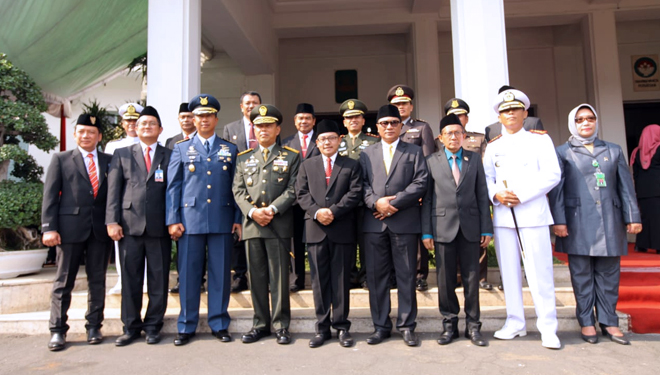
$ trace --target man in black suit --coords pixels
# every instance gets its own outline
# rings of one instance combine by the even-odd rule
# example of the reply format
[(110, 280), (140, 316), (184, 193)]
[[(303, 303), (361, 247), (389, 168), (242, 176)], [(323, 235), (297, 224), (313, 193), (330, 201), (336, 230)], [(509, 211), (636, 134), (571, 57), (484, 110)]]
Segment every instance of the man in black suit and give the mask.
[[(294, 122), (297, 132), (283, 140), (283, 145), (294, 149), (300, 151), (300, 157), (301, 163), (308, 159), (321, 154), (316, 145), (317, 134), (314, 130), (316, 119), (313, 105), (306, 103), (301, 103), (297, 105)], [(292, 271), (290, 275), (290, 291), (295, 293), (301, 290), (305, 289), (305, 247), (303, 242), (304, 212), (296, 202), (293, 207), (294, 228), (293, 249), (294, 258), (292, 260)]]
[[(163, 319), (167, 306), (167, 291), (171, 253), (171, 242), (165, 223), (165, 206), (167, 171), (172, 150), (158, 145), (158, 138), (163, 130), (159, 115), (155, 108), (148, 106), (142, 110), (136, 124), (136, 131), (141, 143), (115, 150), (108, 175), (108, 197), (106, 215), (107, 234), (115, 241), (119, 241), (122, 283), (121, 319), (124, 325), (124, 333), (115, 342), (116, 346), (126, 346), (141, 336), (141, 331), (145, 331), (147, 344), (155, 344), (161, 341), (160, 332), (163, 325)], [(144, 319), (141, 318), (145, 261), (147, 266), (147, 279), (149, 302)]]
[(106, 270), (111, 248), (111, 242), (105, 227), (105, 217), (107, 193), (107, 185), (106, 178), (111, 156), (97, 150), (98, 143), (103, 138), (96, 117), (84, 114), (78, 118), (75, 128), (74, 137), (78, 146), (76, 149), (55, 154), (52, 159), (45, 179), (42, 210), (42, 241), (45, 246), (57, 246), (57, 271), (52, 292), (49, 328), (51, 332), (51, 339), (47, 347), (52, 351), (64, 350), (66, 340), (68, 311), (71, 301), (71, 294), (80, 265), (84, 260), (88, 283), (88, 310), (86, 314), (87, 341), (91, 344), (99, 344), (103, 338), (100, 330), (102, 326), (105, 295)]
[[(502, 130), (502, 125), (499, 121), (489, 125), (485, 129), (485, 136), (486, 142), (490, 142), (493, 139), (501, 134)], [(523, 126), (525, 130), (544, 130), (544, 128), (540, 118), (531, 116), (524, 119)], [(513, 86), (504, 85), (498, 90), (498, 94), (500, 94), (504, 91), (512, 89), (516, 89)]]
[[(261, 97), (259, 93), (254, 91), (247, 91), (242, 94), (240, 98), (240, 107), (243, 117), (240, 119), (224, 126), (222, 138), (237, 145), (238, 153), (251, 149), (258, 148), (258, 142), (256, 137), (253, 123), (250, 120), (250, 112), (257, 106), (261, 104)], [(238, 293), (248, 289), (248, 283), (247, 272), (248, 268), (246, 254), (245, 241), (235, 239), (232, 256), (232, 268), (233, 272), (230, 293)]]
[(296, 186), (298, 204), (305, 213), (305, 228), (303, 240), (307, 244), (316, 316), (316, 335), (309, 341), (309, 346), (313, 348), (321, 346), (327, 340), (331, 338), (331, 327), (337, 329), (340, 346), (351, 347), (354, 342), (349, 333), (351, 323), (348, 319), (350, 296), (350, 275), (356, 241), (356, 227), (354, 211), (362, 199), (362, 177), (359, 162), (346, 156), (339, 155), (340, 133), (339, 126), (332, 120), (322, 120), (317, 127), (318, 136), (316, 142), (321, 154), (303, 162), (299, 170)]
[(460, 308), (455, 290), (457, 281), (457, 259), (460, 265), (464, 288), (466, 320), (465, 336), (478, 346), (486, 346), (487, 342), (480, 333), (479, 282), (479, 248), (487, 246), (492, 236), (493, 228), (490, 216), (490, 205), (484, 171), (480, 155), (464, 149), (462, 145), (467, 134), (457, 114), (449, 114), (442, 119), (440, 125), (443, 146), (441, 150), (427, 157), (427, 163), (429, 172), (428, 189), (422, 203), (422, 237), (425, 247), (430, 250), (436, 248), (439, 308), (442, 315), (444, 330), (437, 342), (442, 345), (448, 344), (458, 337), (458, 315)]
[(369, 287), (370, 308), (375, 331), (367, 340), (367, 344), (378, 344), (391, 335), (392, 324), (389, 315), (390, 309), (389, 280), (392, 267), (394, 267), (398, 286), (398, 312), (396, 328), (401, 332), (405, 343), (410, 346), (416, 346), (419, 342), (414, 332), (417, 309), (415, 284), (417, 264), (417, 250), (421, 228), (421, 208), (419, 202), (426, 192), (428, 172), (421, 147), (401, 141), (399, 137), (402, 128), (401, 117), (396, 107), (388, 104), (378, 109), (377, 124), (381, 138), (380, 142), (366, 148), (359, 157), (363, 175), (364, 201), (367, 212), (364, 217), (365, 246), (367, 266), (367, 280)]

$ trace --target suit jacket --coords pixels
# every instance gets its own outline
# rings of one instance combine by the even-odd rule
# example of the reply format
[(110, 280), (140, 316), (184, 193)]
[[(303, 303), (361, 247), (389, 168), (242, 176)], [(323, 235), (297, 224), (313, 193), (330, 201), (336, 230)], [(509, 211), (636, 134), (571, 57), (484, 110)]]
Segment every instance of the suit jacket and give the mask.
[(638, 154), (632, 166), (635, 184), (636, 193), (638, 199), (645, 198), (660, 197), (660, 152), (660, 147), (651, 159), (651, 163), (648, 169), (643, 169), (641, 165), (641, 158)]
[(422, 149), (424, 156), (427, 156), (431, 154), (435, 151), (434, 137), (433, 132), (429, 124), (422, 120), (416, 119), (413, 119), (402, 126), (400, 139), (405, 142), (417, 145)]
[[(328, 185), (326, 185), (324, 158), (321, 154), (304, 161), (300, 167), (296, 184), (297, 199), (300, 206), (305, 212), (305, 230), (303, 236), (303, 242), (310, 243), (322, 242), (327, 236), (332, 242), (350, 244), (356, 242), (356, 225), (353, 211), (362, 200), (362, 177), (359, 162), (337, 154)], [(333, 222), (326, 226), (321, 224), (313, 218), (315, 214), (320, 208), (329, 208), (334, 216)]]
[(238, 120), (230, 123), (226, 125), (223, 130), (222, 138), (230, 142), (234, 143), (237, 147), (239, 153), (244, 151), (248, 148), (247, 145), (247, 140), (245, 134), (245, 130), (243, 120), (242, 118)]
[(175, 144), (180, 141), (184, 139), (183, 136), (184, 135), (180, 133), (176, 135), (167, 139), (165, 145), (166, 148), (172, 150), (173, 150)]
[(244, 216), (243, 225), (243, 239), (264, 238), (277, 238), (272, 230), (267, 227), (262, 227), (248, 216), (250, 209), (265, 207), (272, 205), (276, 207), (277, 212), (270, 224), (281, 238), (289, 238), (293, 236), (293, 212), (290, 208), (295, 201), (295, 184), (299, 168), (300, 158), (298, 151), (275, 144), (265, 163), (260, 149), (250, 149), (242, 153), (238, 158), (238, 164), (233, 184), (233, 192), (237, 203)]
[(453, 241), (460, 230), (468, 241), (478, 242), (482, 233), (494, 233), (490, 213), (490, 204), (483, 166), (480, 155), (476, 153), (463, 149), (460, 176), (458, 186), (455, 182), (444, 148), (426, 158), (429, 173), (428, 184), (428, 189), (422, 203), (422, 234), (433, 234), (434, 241), (446, 243)]
[(231, 188), (236, 164), (237, 149), (235, 145), (216, 136), (208, 154), (197, 136), (188, 140), (180, 142), (175, 145), (171, 155), (168, 170), (166, 205), (166, 225), (181, 223), (185, 226), (185, 234), (230, 234), (234, 223), (240, 223), (241, 218), (235, 203)]
[[(502, 125), (499, 121), (485, 127), (485, 134), (486, 142), (491, 142), (489, 141), (501, 134), (502, 130)], [(540, 118), (531, 116), (524, 119), (523, 126), (525, 130), (544, 130), (544, 128)]]
[(302, 154), (302, 148), (299, 137), (297, 132), (283, 140), (282, 143), (283, 146), (288, 146), (296, 150), (300, 151), (301, 162), (302, 162), (315, 156), (320, 155), (320, 150), (316, 146), (316, 140), (318, 133), (315, 129), (313, 135), (309, 142), (308, 142), (306, 155), (303, 159)]
[(109, 241), (105, 223), (106, 206), (108, 186), (107, 181), (108, 168), (112, 156), (98, 151), (98, 162), (97, 169), (99, 184), (99, 188), (96, 199), (94, 198), (92, 185), (81, 153), (77, 147), (75, 149), (59, 153), (53, 155), (45, 180), (42, 209), (42, 232), (57, 231), (60, 235), (62, 243), (76, 243), (86, 241), (93, 232), (97, 240), (104, 241)]
[[(642, 223), (634, 190), (632, 178), (621, 147), (615, 144), (595, 139), (593, 155), (579, 141), (572, 140), (558, 147), (557, 152), (562, 173), (560, 182), (549, 194), (551, 208), (555, 224), (568, 225), (568, 237), (557, 237), (556, 242), (557, 251), (575, 255), (602, 256), (618, 256), (627, 254), (627, 246), (626, 223)], [(597, 168), (592, 165), (594, 160), (598, 161), (599, 168), (605, 176), (606, 187), (597, 187), (595, 173)]]
[[(399, 142), (394, 153), (389, 175), (386, 172), (384, 163), (382, 141), (364, 149), (360, 156), (360, 161), (363, 177), (363, 194), (365, 207), (372, 212), (364, 214), (364, 232), (383, 232), (388, 228), (393, 232), (399, 234), (415, 234), (421, 233), (421, 208), (418, 200), (423, 197), (427, 189), (428, 171), (421, 147), (405, 142)], [(396, 195), (390, 204), (398, 209), (397, 213), (381, 221), (373, 217), (372, 213), (375, 209), (377, 200), (382, 197)]]
[[(172, 151), (159, 145), (155, 148), (151, 169), (147, 172), (141, 144), (136, 144), (131, 146), (116, 150), (113, 156), (108, 177), (108, 196), (106, 214), (106, 224), (116, 223), (121, 225), (124, 233), (133, 236), (143, 236), (158, 237), (167, 236), (168, 232), (165, 223), (165, 203), (167, 183), (167, 171)], [(155, 172), (159, 169), (163, 171), (163, 179), (160, 183), (155, 180)]]

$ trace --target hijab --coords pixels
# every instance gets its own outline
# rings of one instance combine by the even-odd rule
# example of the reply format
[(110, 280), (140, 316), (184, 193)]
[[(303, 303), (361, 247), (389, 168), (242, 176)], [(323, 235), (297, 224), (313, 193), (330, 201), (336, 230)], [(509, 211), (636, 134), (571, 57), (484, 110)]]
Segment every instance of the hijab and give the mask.
[(657, 149), (660, 145), (660, 125), (652, 124), (645, 127), (642, 132), (639, 142), (639, 145), (633, 151), (630, 160), (631, 167), (635, 161), (637, 155), (639, 154), (640, 158), (640, 163), (643, 169), (648, 169), (651, 163), (651, 160), (655, 154)]
[[(597, 136), (599, 126), (598, 121), (598, 116), (594, 108), (590, 105), (586, 103), (583, 103), (574, 108), (568, 115), (568, 127), (571, 134), (568, 140), (574, 139), (582, 144), (589, 144), (593, 143)], [(586, 138), (582, 137), (578, 132), (577, 123), (576, 125), (575, 119), (578, 111), (583, 108), (587, 108), (591, 110), (596, 118), (595, 128), (594, 132), (590, 137)]]

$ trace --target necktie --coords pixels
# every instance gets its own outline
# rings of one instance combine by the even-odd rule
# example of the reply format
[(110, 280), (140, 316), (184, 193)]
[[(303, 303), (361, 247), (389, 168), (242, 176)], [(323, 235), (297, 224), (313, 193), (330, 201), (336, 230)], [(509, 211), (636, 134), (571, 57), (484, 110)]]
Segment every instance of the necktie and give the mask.
[(99, 188), (99, 184), (96, 167), (94, 160), (94, 155), (91, 153), (88, 154), (89, 159), (89, 163), (88, 172), (91, 184), (92, 184), (94, 198), (96, 198), (98, 193)]
[(150, 148), (149, 145), (146, 149), (145, 156), (145, 163), (148, 174), (149, 173), (151, 166)]
[(460, 172), (458, 167), (456, 155), (452, 155), (453, 162), (452, 169), (452, 174), (454, 178), (456, 185), (458, 185), (460, 177)]
[(307, 139), (308, 135), (303, 135), (302, 146), (302, 152), (303, 158), (306, 158), (307, 146)]
[(389, 145), (389, 155), (387, 156), (385, 161), (386, 173), (389, 175), (391, 164), (393, 157), (393, 145)]
[(266, 162), (268, 158), (268, 156), (269, 150), (266, 148), (264, 148), (263, 151), (264, 162)]
[(189, 136), (187, 134), (184, 139), (185, 140), (189, 140)]
[(331, 159), (329, 158), (327, 158), (327, 165), (325, 170), (326, 186), (329, 186), (329, 184), (332, 172), (332, 166)]
[(206, 150), (207, 156), (210, 152), (210, 149), (209, 142), (207, 139), (204, 144)]
[(257, 144), (256, 136), (254, 130), (254, 126), (251, 122), (250, 124), (250, 129), (249, 134), (248, 147), (253, 149), (256, 148), (258, 143)]

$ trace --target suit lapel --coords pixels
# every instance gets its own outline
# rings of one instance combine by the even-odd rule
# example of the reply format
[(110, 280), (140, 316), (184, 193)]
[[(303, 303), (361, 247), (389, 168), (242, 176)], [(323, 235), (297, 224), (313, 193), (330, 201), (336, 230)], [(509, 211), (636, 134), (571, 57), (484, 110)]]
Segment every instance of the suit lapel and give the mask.
[(387, 180), (393, 175), (396, 168), (398, 162), (401, 157), (403, 152), (406, 150), (406, 146), (405, 142), (401, 141), (400, 140), (397, 146), (394, 151), (393, 158), (390, 167), (389, 174)]
[[(327, 186), (326, 191), (326, 195), (328, 191), (329, 192), (335, 182), (340, 171), (343, 167), (343, 157), (337, 154), (333, 168), (331, 174), (330, 180)], [(320, 157), (322, 158), (323, 161), (324, 157)], [(325, 174), (324, 172), (324, 176), (325, 178)], [(325, 172), (325, 167), (324, 170)]]
[[(81, 175), (86, 178), (87, 181), (89, 181), (89, 175), (82, 155), (78, 148), (75, 148), (72, 153), (72, 157), (74, 165), (76, 166), (76, 168)], [(90, 181), (90, 185), (91, 187), (91, 183)]]
[(154, 154), (154, 158), (152, 164), (152, 166), (147, 177), (147, 181), (148, 180), (154, 175), (155, 171), (155, 170), (159, 169), (160, 166), (164, 158), (164, 148), (159, 145), (157, 145)]
[(436, 156), (439, 160), (439, 167), (441, 171), (441, 173), (445, 175), (445, 178), (451, 181), (454, 181), (453, 175), (450, 167), (448, 158), (447, 157), (443, 146), (440, 151), (436, 154)]
[(193, 136), (193, 146), (198, 153), (204, 157), (207, 157), (207, 153), (206, 150), (204, 146), (199, 138), (195, 136), (194, 138)]
[[(471, 161), (471, 157), (467, 155), (466, 151), (464, 149), (463, 151), (462, 160), (461, 164), (462, 168), (461, 167), (459, 181), (457, 185), (457, 187), (461, 185), (461, 184), (465, 178), (465, 176), (469, 170), (470, 163)], [(452, 177), (453, 179), (453, 174)]]
[[(147, 177), (145, 178), (142, 179), (148, 179), (148, 174), (146, 168), (146, 164), (144, 159), (144, 155), (142, 152), (142, 148), (140, 144), (136, 144), (138, 145), (129, 146), (132, 148), (132, 155), (134, 159), (134, 162), (137, 164), (138, 168), (137, 168), (140, 172), (143, 177)], [(153, 167), (153, 163), (152, 161), (152, 165)]]
[(594, 149), (593, 156), (595, 157), (603, 153), (608, 151), (608, 149), (605, 143), (599, 139), (596, 139), (593, 144), (594, 144)]

